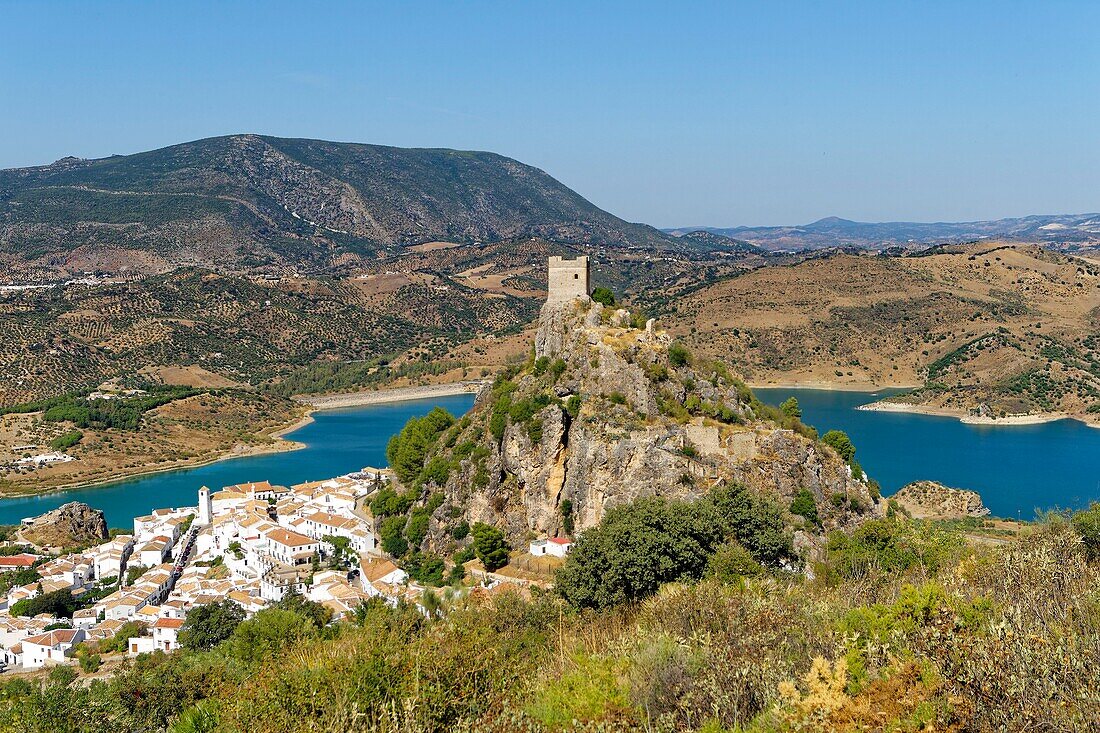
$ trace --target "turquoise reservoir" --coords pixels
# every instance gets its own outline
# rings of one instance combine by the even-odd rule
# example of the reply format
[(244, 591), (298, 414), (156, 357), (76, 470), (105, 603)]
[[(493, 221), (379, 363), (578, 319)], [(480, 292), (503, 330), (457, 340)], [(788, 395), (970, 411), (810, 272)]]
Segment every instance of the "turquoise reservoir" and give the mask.
[(195, 505), (199, 486), (206, 485), (213, 489), (244, 482), (268, 480), (275, 484), (287, 486), (301, 482), (328, 478), (358, 470), (368, 465), (386, 466), (385, 447), (390, 437), (401, 429), (410, 417), (424, 415), (436, 406), (443, 407), (457, 417), (468, 411), (475, 400), (471, 393), (455, 396), (316, 412), (313, 422), (287, 436), (308, 446), (300, 450), (219, 461), (202, 467), (154, 474), (109, 484), (34, 497), (20, 497), (0, 500), (0, 524), (17, 524), (25, 517), (38, 515), (70, 501), (81, 501), (104, 511), (109, 527), (130, 527), (134, 517), (147, 514), (154, 508)]
[(1001, 426), (966, 425), (954, 418), (903, 413), (860, 411), (855, 408), (889, 394), (800, 389), (762, 388), (753, 390), (762, 401), (777, 405), (790, 396), (796, 397), (803, 411), (803, 421), (815, 427), (822, 434), (833, 428), (847, 432), (857, 449), (856, 458), (870, 475), (880, 482), (884, 494), (890, 494), (911, 481), (929, 479), (954, 487), (978, 491), (995, 517), (1033, 519), (1036, 510), (1085, 507), (1091, 501), (1100, 500), (1100, 430), (1069, 419), (1033, 425)]

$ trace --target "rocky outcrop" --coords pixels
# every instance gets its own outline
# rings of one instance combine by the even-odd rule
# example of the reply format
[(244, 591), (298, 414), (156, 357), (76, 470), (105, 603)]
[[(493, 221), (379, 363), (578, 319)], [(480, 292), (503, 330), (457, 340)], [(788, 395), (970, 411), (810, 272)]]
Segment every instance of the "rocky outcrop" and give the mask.
[(890, 498), (896, 501), (914, 518), (942, 519), (955, 519), (969, 517), (983, 517), (990, 515), (990, 510), (985, 507), (979, 494), (974, 491), (948, 487), (933, 481), (917, 481), (904, 486)]
[(45, 513), (35, 518), (20, 531), (23, 539), (41, 547), (53, 547), (62, 548), (82, 544), (90, 541), (106, 539), (108, 535), (107, 524), (103, 512), (80, 502), (69, 502), (54, 510)]
[[(442, 490), (448, 503), (438, 514), (502, 527), (516, 546), (533, 536), (565, 534), (562, 501), (569, 500), (576, 532), (597, 524), (610, 507), (654, 495), (677, 499), (695, 499), (721, 483), (739, 483), (768, 494), (786, 507), (801, 488), (809, 489), (817, 500), (819, 517), (825, 529), (850, 527), (883, 509), (866, 482), (853, 478), (850, 467), (829, 448), (795, 430), (783, 428), (754, 414), (750, 393), (719, 364), (669, 360), (670, 337), (650, 325), (645, 329), (630, 328), (622, 311), (611, 313), (599, 304), (578, 300), (544, 306), (535, 344), (536, 362), (480, 396), (473, 412), (463, 420), (453, 444), (479, 443), (477, 452), (467, 448)], [(443, 550), (449, 540), (445, 519), (438, 519), (432, 536), (434, 549)], [(499, 440), (492, 436), (493, 411), (499, 412)]]

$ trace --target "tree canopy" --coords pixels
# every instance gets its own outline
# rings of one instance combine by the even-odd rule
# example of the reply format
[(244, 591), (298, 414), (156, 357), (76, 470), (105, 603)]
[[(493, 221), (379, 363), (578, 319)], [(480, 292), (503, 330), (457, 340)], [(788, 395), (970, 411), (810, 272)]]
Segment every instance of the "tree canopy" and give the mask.
[(830, 430), (822, 436), (821, 441), (835, 450), (845, 462), (850, 462), (853, 460), (856, 450), (854, 445), (847, 434), (839, 430)]
[(410, 419), (398, 434), (392, 437), (387, 446), (386, 456), (390, 466), (402, 482), (409, 484), (417, 480), (424, 468), (425, 458), (439, 436), (456, 421), (444, 408), (436, 407), (423, 417)]
[(695, 502), (678, 502), (657, 498), (648, 498), (609, 510), (600, 525), (585, 532), (577, 542), (557, 576), (556, 586), (560, 594), (574, 606), (604, 608), (644, 598), (655, 592), (663, 583), (702, 578), (718, 548), (729, 542), (738, 543), (757, 561), (772, 565), (791, 553), (791, 540), (784, 526), (782, 509), (773, 502), (738, 485), (714, 490), (705, 498)]
[(240, 605), (228, 599), (215, 603), (193, 607), (188, 613), (179, 635), (180, 644), (185, 648), (195, 650), (210, 649), (232, 636), (245, 617), (245, 611)]
[(608, 307), (612, 307), (616, 304), (616, 300), (614, 294), (609, 288), (602, 286), (598, 286), (592, 290), (591, 297), (593, 301), (600, 303)]
[(487, 571), (493, 571), (507, 564), (508, 560), (508, 547), (503, 532), (496, 528), (486, 524), (479, 522), (474, 524), (471, 531), (473, 538), (473, 544), (477, 557), (485, 566)]

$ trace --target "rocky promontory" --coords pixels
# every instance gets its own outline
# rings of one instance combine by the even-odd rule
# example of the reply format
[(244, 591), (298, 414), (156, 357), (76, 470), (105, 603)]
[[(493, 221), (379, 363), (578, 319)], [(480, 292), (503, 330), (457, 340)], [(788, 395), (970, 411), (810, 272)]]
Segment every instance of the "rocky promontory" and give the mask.
[(948, 487), (934, 481), (925, 480), (911, 483), (903, 487), (890, 498), (896, 500), (913, 518), (936, 519), (956, 519), (970, 517), (982, 517), (990, 515), (990, 510), (984, 506), (980, 495), (974, 491)]
[(757, 401), (750, 390), (721, 362), (692, 356), (651, 321), (638, 328), (630, 312), (580, 298), (544, 305), (531, 360), (504, 373), (480, 395), (473, 410), (446, 431), (424, 457), (424, 508), (433, 511), (425, 548), (445, 553), (465, 526), (480, 522), (502, 529), (514, 547), (533, 537), (576, 534), (599, 523), (609, 508), (649, 496), (692, 501), (723, 485), (741, 485), (770, 498), (785, 508), (806, 491), (813, 497), (817, 513), (812, 521), (791, 515), (791, 523), (812, 532), (853, 527), (884, 512), (875, 487), (799, 421)]
[(74, 501), (34, 518), (22, 528), (20, 534), (24, 540), (40, 547), (65, 548), (95, 540), (102, 540), (108, 538), (108, 528), (103, 512), (83, 503)]

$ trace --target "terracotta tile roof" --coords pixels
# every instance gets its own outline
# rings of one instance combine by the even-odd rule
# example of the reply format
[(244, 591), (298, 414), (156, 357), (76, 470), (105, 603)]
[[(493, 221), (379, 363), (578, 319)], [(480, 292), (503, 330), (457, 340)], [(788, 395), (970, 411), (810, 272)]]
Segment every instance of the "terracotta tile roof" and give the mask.
[(170, 618), (160, 618), (151, 626), (154, 628), (159, 628), (180, 629), (184, 624), (184, 619)]
[(78, 632), (76, 629), (59, 629), (26, 638), (23, 642), (44, 646), (54, 646), (58, 644), (68, 643), (72, 643)]
[(0, 568), (5, 567), (29, 567), (38, 559), (36, 556), (25, 553), (20, 554), (0, 557)]
[(366, 560), (361, 563), (364, 577), (372, 583), (399, 569), (391, 560)]
[(307, 520), (330, 527), (343, 528), (349, 529), (357, 526), (358, 524), (355, 520), (345, 517), (326, 512), (318, 511), (306, 517)]
[(290, 547), (295, 547), (316, 544), (315, 540), (295, 532), (282, 528), (276, 528), (265, 533), (269, 540)]
[(273, 488), (270, 482), (266, 481), (245, 483), (224, 487), (222, 491), (238, 492), (246, 494), (258, 491), (269, 491)]

